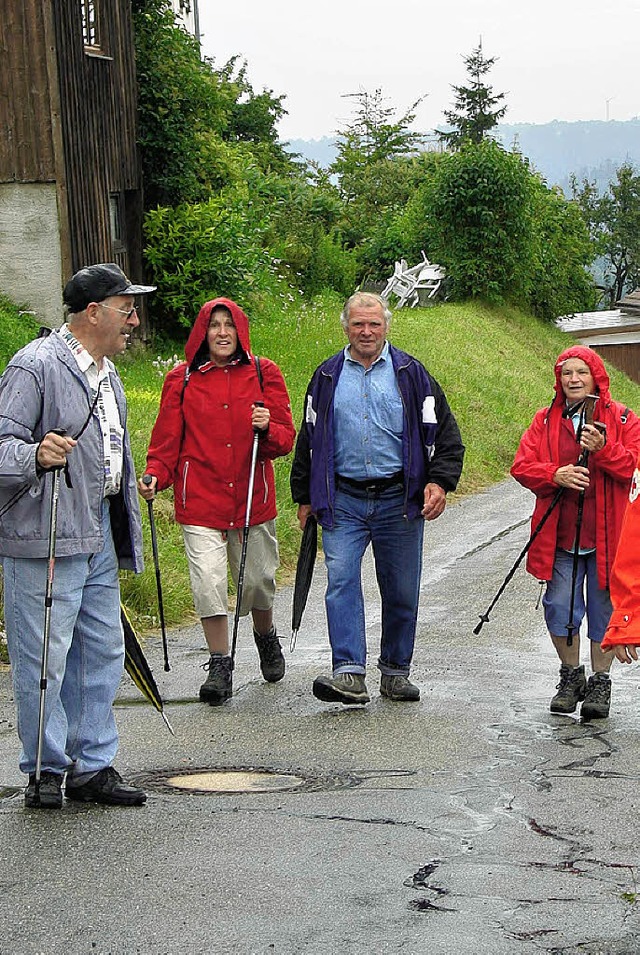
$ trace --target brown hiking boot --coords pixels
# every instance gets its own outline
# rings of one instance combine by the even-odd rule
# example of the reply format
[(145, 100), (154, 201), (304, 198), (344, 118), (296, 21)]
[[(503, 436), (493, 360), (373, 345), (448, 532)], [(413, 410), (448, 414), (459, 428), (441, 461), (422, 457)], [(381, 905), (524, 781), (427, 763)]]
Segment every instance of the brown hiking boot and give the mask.
[(254, 630), (254, 639), (258, 650), (262, 675), (267, 682), (274, 683), (282, 679), (285, 673), (285, 661), (275, 627), (272, 626), (271, 630), (266, 635), (261, 635)]
[(596, 672), (587, 681), (586, 691), (580, 713), (581, 717), (586, 720), (595, 719), (601, 719), (609, 716), (611, 693), (611, 681), (608, 674), (603, 672)]
[(558, 691), (550, 702), (550, 712), (568, 714), (574, 712), (579, 701), (584, 700), (587, 686), (585, 675), (584, 666), (572, 667), (563, 663), (560, 668), (560, 681), (556, 687)]
[(231, 657), (216, 653), (211, 653), (208, 662), (203, 665), (203, 669), (208, 670), (207, 678), (200, 688), (199, 695), (200, 700), (214, 706), (222, 704), (232, 696), (232, 664)]

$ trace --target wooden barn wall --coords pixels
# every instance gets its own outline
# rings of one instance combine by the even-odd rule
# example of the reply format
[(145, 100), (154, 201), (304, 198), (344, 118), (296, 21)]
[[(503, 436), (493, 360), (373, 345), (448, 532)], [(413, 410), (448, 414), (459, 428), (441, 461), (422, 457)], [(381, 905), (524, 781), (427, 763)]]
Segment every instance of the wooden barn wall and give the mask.
[[(139, 207), (140, 174), (136, 144), (136, 82), (130, 6), (129, 0), (110, 0), (102, 5), (101, 38), (102, 55), (86, 54), (83, 42), (80, 4), (72, 0), (53, 0), (59, 76), (62, 134), (69, 221), (72, 271), (98, 261), (113, 260), (110, 224), (109, 198), (111, 193), (126, 193), (128, 203)], [(128, 254), (120, 257), (120, 266), (131, 271), (130, 264), (140, 261), (141, 227), (140, 214), (131, 214), (127, 207), (125, 217), (128, 227), (127, 244)]]
[(628, 344), (621, 344), (601, 345), (595, 346), (593, 350), (597, 352), (601, 357), (626, 374), (636, 382), (640, 383), (640, 343), (630, 343)]
[(42, 0), (5, 0), (0, 18), (0, 182), (51, 182), (55, 180), (55, 164), (51, 122), (51, 106), (47, 67), (47, 51)]

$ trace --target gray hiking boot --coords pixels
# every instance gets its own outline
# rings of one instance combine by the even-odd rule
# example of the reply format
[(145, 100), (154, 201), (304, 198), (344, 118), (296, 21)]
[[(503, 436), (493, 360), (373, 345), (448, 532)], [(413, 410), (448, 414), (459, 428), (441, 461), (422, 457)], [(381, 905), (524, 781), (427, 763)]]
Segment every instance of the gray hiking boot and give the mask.
[(282, 679), (285, 673), (285, 661), (275, 627), (272, 626), (271, 630), (266, 635), (261, 635), (254, 630), (254, 639), (258, 650), (262, 675), (267, 682), (274, 683)]
[(394, 701), (418, 701), (420, 698), (420, 691), (418, 687), (410, 682), (406, 676), (402, 675), (387, 675), (383, 674), (381, 677), (380, 690), (382, 696)]
[(584, 666), (572, 667), (563, 663), (560, 668), (560, 681), (556, 687), (558, 691), (550, 702), (550, 712), (569, 714), (574, 712), (578, 702), (584, 700), (587, 686), (585, 675)]
[(203, 667), (208, 673), (206, 680), (200, 688), (199, 695), (200, 700), (214, 706), (222, 704), (232, 696), (232, 664), (231, 657), (216, 653), (211, 653), (209, 660)]
[(315, 679), (313, 685), (313, 696), (325, 702), (338, 702), (348, 705), (364, 705), (370, 701), (364, 677), (361, 673), (340, 672), (335, 677), (321, 676)]
[(610, 708), (611, 690), (611, 681), (608, 674), (603, 672), (596, 672), (587, 681), (586, 691), (580, 713), (581, 717), (586, 720), (595, 719), (600, 719), (608, 717)]

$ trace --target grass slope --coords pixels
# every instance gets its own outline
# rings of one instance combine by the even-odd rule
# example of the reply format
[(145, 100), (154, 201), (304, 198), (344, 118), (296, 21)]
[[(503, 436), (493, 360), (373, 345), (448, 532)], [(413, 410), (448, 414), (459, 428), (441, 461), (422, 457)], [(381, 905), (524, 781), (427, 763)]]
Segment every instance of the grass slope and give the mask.
[[(395, 314), (389, 339), (422, 360), (444, 389), (460, 426), (467, 450), (459, 494), (475, 492), (506, 477), (520, 437), (536, 409), (549, 403), (552, 395), (554, 360), (573, 340), (553, 327), (513, 308), (493, 308), (479, 302), (444, 304), (421, 310), (403, 310)], [(346, 341), (339, 322), (341, 301), (329, 292), (311, 302), (290, 294), (263, 303), (251, 322), (253, 352), (272, 358), (281, 367), (291, 396), (294, 421), (300, 425), (305, 387), (316, 365), (342, 347)], [(129, 400), (129, 423), (138, 474), (144, 470), (147, 443), (157, 410), (163, 377), (152, 363), (159, 356), (135, 348), (117, 362)], [(184, 620), (192, 611), (187, 569), (180, 531), (173, 519), (171, 492), (164, 492), (153, 505), (158, 530), (166, 619), (170, 625)], [(146, 507), (142, 502), (147, 568), (142, 576), (122, 573), (123, 598), (140, 626), (157, 626), (155, 584)], [(278, 527), (282, 564), (280, 580), (288, 578), (294, 565), (299, 539), (295, 508), (289, 498), (289, 457), (275, 462), (279, 512)], [(0, 298), (0, 360), (3, 366), (15, 349), (33, 337), (34, 329), (19, 317), (17, 309)], [(640, 409), (640, 387), (610, 367), (613, 395), (636, 410)], [(280, 607), (277, 614), (281, 626), (286, 628), (288, 608)]]

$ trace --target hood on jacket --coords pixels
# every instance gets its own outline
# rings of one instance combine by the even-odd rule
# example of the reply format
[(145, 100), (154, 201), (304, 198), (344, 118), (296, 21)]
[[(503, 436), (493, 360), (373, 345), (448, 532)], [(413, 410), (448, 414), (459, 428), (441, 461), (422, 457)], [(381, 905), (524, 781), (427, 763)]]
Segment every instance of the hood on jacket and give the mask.
[(561, 381), (561, 373), (564, 362), (571, 358), (581, 359), (588, 367), (593, 377), (596, 391), (603, 406), (607, 406), (612, 401), (609, 389), (609, 377), (602, 359), (594, 350), (582, 345), (576, 345), (570, 347), (561, 353), (555, 364), (555, 394), (554, 403), (565, 405), (566, 400)]
[(251, 362), (251, 351), (248, 318), (239, 306), (231, 300), (226, 298), (217, 298), (204, 304), (200, 310), (185, 346), (185, 356), (188, 364), (191, 368), (195, 359), (201, 357), (206, 360), (209, 354), (206, 338), (212, 312), (218, 306), (223, 306), (231, 313), (238, 336), (238, 342), (243, 354), (242, 361)]

